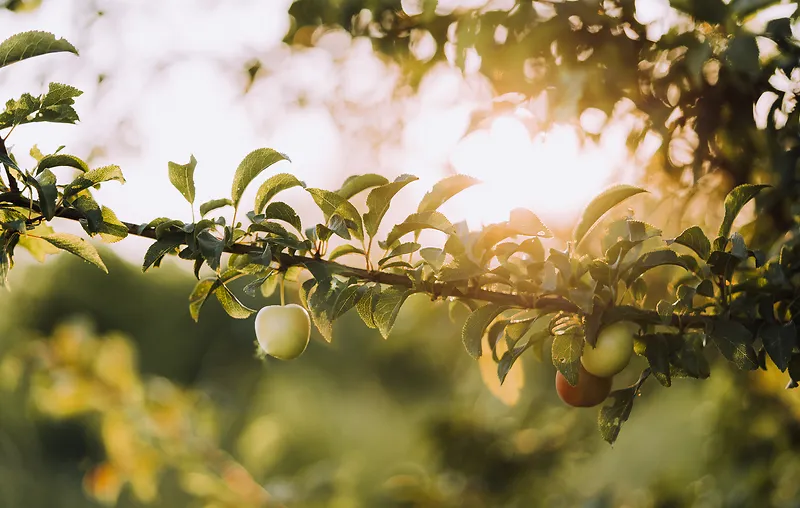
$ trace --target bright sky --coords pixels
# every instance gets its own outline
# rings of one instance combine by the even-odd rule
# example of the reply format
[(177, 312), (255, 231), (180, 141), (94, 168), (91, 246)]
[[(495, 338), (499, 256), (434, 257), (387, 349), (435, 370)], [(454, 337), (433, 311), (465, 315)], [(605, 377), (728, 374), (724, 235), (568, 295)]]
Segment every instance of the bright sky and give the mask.
[[(78, 126), (25, 126), (16, 130), (10, 140), (17, 157), (25, 155), (35, 142), (47, 154), (64, 144), (67, 152), (90, 159), (90, 165), (120, 164), (127, 179), (126, 185), (109, 184), (97, 193), (99, 201), (110, 205), (124, 221), (145, 222), (159, 216), (191, 220), (189, 207), (167, 181), (167, 161), (186, 163), (191, 153), (197, 157), (197, 203), (229, 195), (231, 176), (242, 157), (257, 147), (272, 147), (288, 154), (294, 162), (277, 165), (275, 171), (292, 171), (312, 187), (336, 188), (347, 175), (374, 171), (392, 177), (408, 172), (422, 179), (403, 192), (410, 200), (419, 200), (435, 181), (455, 171), (474, 175), (485, 182), (442, 208), (453, 222), (466, 218), (472, 227), (506, 219), (512, 207), (529, 207), (548, 223), (563, 226), (572, 224), (581, 208), (608, 184), (636, 179), (636, 163), (625, 150), (625, 121), (610, 120), (599, 145), (580, 148), (573, 128), (560, 126), (547, 133), (528, 129), (531, 112), (530, 107), (489, 121), (484, 130), (465, 136), (470, 112), (493, 99), (489, 84), (478, 75), (467, 76), (441, 65), (424, 80), (417, 94), (398, 88), (398, 69), (372, 53), (370, 43), (335, 32), (320, 37), (316, 48), (291, 49), (280, 42), (290, 23), (286, 13), (290, 0), (149, 0), (44, 0), (41, 8), (29, 14), (0, 13), (0, 38), (29, 29), (48, 30), (71, 41), (81, 50), (81, 58), (55, 54), (19, 64), (0, 75), (3, 100), (28, 92), (42, 93), (49, 81), (67, 82), (86, 91), (76, 104), (82, 120)], [(319, 217), (309, 196), (297, 188), (283, 196), (308, 218)], [(654, 19), (664, 18), (666, 0), (637, 0), (643, 13)], [(264, 66), (249, 92), (245, 67), (256, 57)], [(126, 254), (140, 256), (148, 242), (127, 240), (118, 246)], [(386, 219), (401, 221), (412, 207), (398, 204)], [(256, 183), (245, 196), (245, 203), (255, 194)]]

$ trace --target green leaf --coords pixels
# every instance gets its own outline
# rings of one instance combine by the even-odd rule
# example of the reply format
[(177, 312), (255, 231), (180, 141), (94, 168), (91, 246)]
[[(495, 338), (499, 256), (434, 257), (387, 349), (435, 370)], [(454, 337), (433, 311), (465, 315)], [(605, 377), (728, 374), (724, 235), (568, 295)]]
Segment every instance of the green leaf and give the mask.
[(334, 288), (327, 282), (316, 285), (312, 291), (308, 299), (308, 303), (311, 316), (315, 326), (326, 341), (331, 343), (333, 336), (333, 329), (332, 308), (337, 296)]
[(204, 279), (197, 283), (189, 298), (189, 308), (192, 319), (197, 322), (199, 318), (199, 314), (200, 310), (207, 299), (212, 289), (215, 285), (215, 279)]
[(80, 221), (87, 233), (93, 235), (98, 233), (102, 222), (102, 212), (99, 204), (94, 199), (88, 191), (84, 191), (73, 199), (70, 204), (86, 218)]
[(579, 327), (573, 327), (564, 333), (556, 334), (553, 339), (552, 347), (551, 351), (553, 364), (557, 369), (563, 375), (570, 385), (575, 386), (578, 384), (581, 363), (580, 360), (584, 345), (584, 338)]
[(291, 206), (283, 202), (273, 202), (268, 205), (264, 213), (266, 219), (273, 219), (280, 220), (289, 224), (295, 228), (298, 232), (302, 232), (302, 224), (300, 218)]
[(374, 174), (365, 174), (361, 175), (354, 175), (347, 178), (340, 189), (336, 193), (345, 199), (349, 199), (361, 192), (367, 189), (384, 185), (389, 183), (388, 179), (380, 175)]
[(115, 165), (110, 165), (89, 171), (80, 175), (64, 189), (64, 196), (67, 198), (78, 193), (83, 190), (107, 181), (118, 181), (125, 184), (125, 180), (119, 167)]
[(671, 241), (667, 241), (668, 244), (675, 243), (686, 246), (691, 249), (703, 260), (707, 260), (711, 250), (711, 243), (699, 226), (692, 226), (682, 232), (678, 237)]
[(107, 269), (95, 247), (90, 243), (81, 238), (74, 235), (63, 233), (54, 233), (42, 236), (42, 239), (48, 242), (59, 249), (64, 250), (79, 257), (96, 266), (106, 273), (108, 273)]
[(744, 206), (757, 195), (760, 191), (770, 186), (766, 185), (744, 184), (736, 187), (727, 195), (724, 203), (725, 211), (724, 218), (720, 226), (718, 236), (727, 238), (730, 234), (733, 223)]
[(184, 237), (180, 234), (172, 234), (157, 240), (150, 246), (145, 254), (142, 269), (143, 273), (167, 254), (183, 244)]
[(39, 160), (39, 161), (34, 174), (37, 174), (47, 169), (50, 169), (56, 167), (70, 167), (81, 171), (85, 173), (89, 171), (88, 165), (81, 159), (73, 155), (61, 154), (54, 154), (45, 156)]
[(738, 322), (724, 319), (721, 319), (714, 322), (710, 335), (724, 357), (743, 370), (756, 370), (758, 366), (756, 354), (753, 345), (753, 337), (751, 333), (745, 326)]
[(381, 292), (374, 309), (373, 315), (374, 321), (377, 327), (384, 339), (388, 339), (389, 334), (394, 324), (398, 314), (404, 302), (414, 292), (410, 290), (393, 286)]
[(337, 247), (329, 254), (328, 258), (330, 261), (334, 261), (340, 257), (351, 254), (356, 254), (363, 255), (365, 254), (362, 249), (350, 244), (344, 244)]
[(758, 334), (761, 339), (765, 349), (772, 360), (781, 372), (785, 372), (788, 367), (792, 352), (797, 345), (797, 330), (794, 323), (791, 321), (784, 325), (776, 323), (769, 324), (767, 323), (763, 324), (759, 330)]
[(307, 190), (311, 195), (315, 202), (322, 211), (325, 218), (326, 222), (335, 214), (339, 215), (344, 219), (350, 221), (356, 226), (352, 229), (355, 235), (359, 240), (363, 239), (363, 224), (362, 219), (358, 211), (349, 201), (335, 193), (325, 190), (312, 188)]
[[(82, 91), (72, 86), (59, 83), (49, 83), (48, 87), (48, 91), (41, 99), (41, 110), (50, 110), (57, 115), (62, 112), (58, 107), (61, 106), (70, 106), (74, 104), (74, 99), (82, 95)], [(42, 113), (45, 117), (49, 116), (46, 111)], [(48, 118), (49, 122), (53, 120)]]
[(364, 225), (367, 233), (371, 238), (376, 235), (381, 222), (387, 211), (394, 196), (403, 188), (411, 182), (418, 180), (416, 176), (404, 174), (398, 177), (395, 181), (373, 189), (369, 194), (366, 201), (367, 205), (369, 211), (364, 215)]
[(225, 206), (233, 206), (233, 202), (227, 198), (221, 198), (219, 199), (214, 199), (206, 202), (200, 205), (200, 211), (201, 217), (205, 215), (214, 210), (221, 208)]
[(656, 306), (656, 310), (660, 318), (663, 325), (668, 325), (671, 323), (674, 312), (674, 305), (669, 302), (664, 300), (660, 300)]
[(685, 269), (687, 268), (684, 262), (674, 251), (667, 249), (661, 249), (644, 253), (630, 269), (626, 279), (628, 287), (632, 284), (634, 280), (649, 270), (659, 266), (671, 265), (681, 267)]
[(479, 308), (470, 314), (466, 320), (462, 330), (462, 341), (467, 351), (473, 358), (478, 359), (482, 354), (482, 341), (483, 335), (486, 329), (496, 317), (509, 308), (509, 307), (491, 303)]
[(198, 234), (196, 238), (198, 246), (202, 256), (207, 262), (210, 268), (215, 271), (220, 267), (221, 258), (225, 245), (224, 241), (216, 237), (206, 230)]
[(235, 208), (238, 208), (239, 202), (246, 188), (253, 179), (266, 169), (278, 162), (290, 159), (285, 155), (270, 148), (261, 148), (250, 153), (242, 160), (235, 173), (233, 180), (231, 194), (233, 204)]
[(188, 163), (183, 165), (173, 162), (168, 162), (168, 169), (169, 179), (172, 184), (185, 198), (190, 204), (194, 204), (195, 194), (194, 172), (197, 164), (197, 160), (192, 154)]
[(30, 184), (35, 188), (37, 192), (41, 211), (46, 220), (52, 220), (55, 215), (56, 209), (56, 201), (58, 197), (58, 191), (56, 187), (56, 176), (50, 171), (46, 169), (36, 177), (26, 177), (26, 182)]
[(235, 319), (245, 319), (257, 311), (247, 307), (241, 303), (238, 299), (224, 284), (220, 284), (214, 291), (214, 294), (223, 308), (229, 316)]
[(356, 307), (358, 313), (365, 325), (372, 329), (377, 328), (374, 318), (374, 310), (381, 293), (381, 286), (376, 284), (368, 289), (358, 301)]
[(388, 261), (397, 257), (413, 253), (420, 249), (421, 245), (417, 243), (413, 242), (410, 242), (401, 244), (396, 247), (385, 257), (378, 261), (378, 265), (381, 266), (385, 264)]
[(275, 195), (285, 190), (296, 187), (306, 187), (305, 183), (299, 180), (293, 175), (286, 173), (280, 173), (268, 178), (259, 188), (256, 195), (254, 209), (255, 214), (259, 214)]
[(56, 39), (54, 35), (48, 32), (36, 31), (30, 31), (13, 35), (0, 44), (0, 68), (4, 67), (16, 62), (42, 55), (59, 52), (67, 52), (78, 55), (78, 51), (74, 46), (64, 39)]
[(434, 248), (424, 248), (419, 251), (420, 256), (437, 271), (441, 269), (446, 260), (446, 253), (442, 249)]
[(392, 245), (403, 236), (408, 233), (425, 229), (433, 229), (441, 231), (449, 235), (455, 235), (455, 228), (443, 214), (435, 211), (427, 211), (425, 212), (412, 214), (407, 217), (404, 222), (394, 227), (389, 234), (385, 243), (388, 245)]
[(458, 258), (452, 262), (442, 266), (440, 270), (439, 280), (446, 282), (451, 282), (470, 279), (484, 275), (487, 270), (466, 258)]
[(592, 200), (589, 205), (585, 209), (581, 218), (573, 233), (573, 240), (577, 246), (591, 230), (600, 218), (613, 207), (625, 200), (639, 193), (648, 192), (640, 188), (627, 185), (617, 185), (606, 190)]
[(603, 439), (610, 444), (614, 444), (618, 437), (622, 425), (628, 420), (635, 400), (642, 385), (649, 375), (649, 371), (647, 369), (641, 376), (638, 382), (634, 385), (630, 387), (612, 392), (608, 397), (613, 399), (612, 405), (607, 405), (601, 408), (598, 417), (598, 426)]
[(331, 314), (332, 319), (337, 319), (355, 306), (368, 289), (366, 286), (354, 284), (343, 289), (339, 294), (333, 306)]
[(671, 386), (670, 353), (669, 341), (674, 337), (667, 334), (649, 334), (641, 338), (645, 345), (644, 355), (648, 362), (653, 373), (656, 378), (663, 386), (667, 387)]
[(523, 208), (515, 208), (510, 214), (509, 226), (514, 229), (520, 234), (526, 236), (532, 236), (548, 238), (553, 236), (550, 231), (538, 217), (530, 210)]
[(113, 210), (105, 206), (101, 206), (101, 217), (102, 221), (98, 229), (98, 232), (102, 240), (107, 243), (115, 243), (127, 237), (129, 233), (127, 226), (119, 220)]
[(434, 211), (454, 196), (466, 189), (482, 182), (479, 180), (467, 175), (458, 174), (446, 178), (435, 184), (431, 191), (425, 194), (417, 210), (418, 213)]

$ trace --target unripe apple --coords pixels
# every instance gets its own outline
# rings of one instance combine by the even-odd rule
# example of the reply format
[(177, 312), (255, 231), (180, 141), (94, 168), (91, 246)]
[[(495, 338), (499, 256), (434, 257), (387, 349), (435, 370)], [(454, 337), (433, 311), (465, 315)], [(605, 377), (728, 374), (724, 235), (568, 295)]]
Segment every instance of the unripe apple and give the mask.
[(603, 377), (611, 377), (622, 371), (630, 362), (634, 347), (634, 332), (639, 326), (632, 322), (620, 321), (603, 328), (599, 333), (594, 347), (588, 344), (584, 347), (581, 362), (586, 371), (596, 376)]
[(595, 376), (586, 371), (583, 366), (580, 366), (578, 382), (576, 386), (572, 386), (560, 372), (557, 372), (555, 382), (557, 392), (562, 401), (571, 406), (576, 407), (592, 407), (602, 403), (608, 396), (611, 390), (612, 378), (603, 378)]
[(267, 306), (260, 309), (255, 318), (255, 329), (258, 342), (266, 354), (282, 360), (290, 360), (296, 358), (302, 354), (309, 343), (311, 328), (311, 322), (308, 312), (302, 306), (295, 304), (289, 304), (284, 306)]

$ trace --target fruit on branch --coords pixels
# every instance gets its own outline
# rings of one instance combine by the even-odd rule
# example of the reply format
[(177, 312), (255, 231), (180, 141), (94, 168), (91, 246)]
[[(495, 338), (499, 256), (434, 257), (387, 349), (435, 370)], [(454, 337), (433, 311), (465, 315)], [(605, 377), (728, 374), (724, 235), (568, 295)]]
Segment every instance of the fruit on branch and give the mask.
[(559, 372), (557, 372), (555, 382), (557, 392), (562, 401), (571, 406), (576, 407), (592, 407), (602, 403), (608, 396), (610, 392), (612, 383), (612, 378), (605, 378), (596, 376), (591, 374), (581, 365), (577, 386), (570, 385), (566, 378)]
[(282, 360), (289, 360), (297, 358), (305, 351), (310, 339), (311, 323), (309, 315), (305, 308), (294, 303), (282, 306), (265, 306), (256, 314), (255, 325), (256, 336), (260, 346), (266, 354)]
[(588, 344), (584, 347), (581, 362), (586, 371), (596, 376), (603, 377), (611, 377), (622, 371), (630, 362), (633, 352), (635, 330), (639, 327), (634, 322), (620, 321), (603, 328), (598, 335), (596, 343), (594, 347)]

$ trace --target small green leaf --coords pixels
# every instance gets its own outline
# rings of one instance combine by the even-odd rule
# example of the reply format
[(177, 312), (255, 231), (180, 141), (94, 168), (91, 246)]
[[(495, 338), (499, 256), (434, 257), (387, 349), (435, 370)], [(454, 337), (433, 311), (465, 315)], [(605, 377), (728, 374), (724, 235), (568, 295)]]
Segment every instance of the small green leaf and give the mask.
[(434, 211), (454, 196), (466, 189), (482, 182), (468, 175), (457, 174), (446, 178), (435, 184), (431, 191), (425, 194), (417, 210), (418, 213)]
[(150, 246), (145, 254), (142, 269), (143, 273), (167, 254), (183, 244), (183, 235), (176, 234), (172, 234), (159, 239)]
[(591, 230), (600, 218), (613, 207), (625, 200), (639, 193), (648, 192), (640, 188), (627, 185), (617, 185), (608, 189), (593, 199), (584, 211), (580, 220), (573, 233), (573, 240), (577, 246)]
[(95, 247), (90, 243), (81, 238), (74, 235), (63, 233), (55, 233), (42, 236), (42, 238), (54, 246), (60, 249), (71, 253), (96, 266), (106, 273), (108, 273), (107, 269)]
[(327, 342), (331, 342), (333, 338), (333, 329), (332, 308), (337, 296), (334, 288), (327, 281), (316, 285), (309, 295), (308, 302), (310, 313), (315, 326), (322, 336)]
[(363, 224), (361, 216), (355, 207), (348, 201), (344, 198), (333, 192), (321, 189), (310, 188), (306, 189), (312, 196), (315, 202), (322, 211), (325, 218), (326, 222), (335, 214), (339, 215), (344, 219), (352, 222), (355, 226), (352, 230), (354, 234), (359, 240), (363, 239)]
[(410, 242), (401, 244), (396, 247), (385, 257), (378, 261), (378, 265), (381, 266), (390, 260), (403, 255), (411, 254), (415, 252), (420, 249), (421, 245), (417, 243), (413, 242)]
[(376, 284), (368, 289), (358, 301), (356, 307), (358, 313), (365, 325), (372, 329), (377, 328), (374, 318), (374, 310), (381, 293), (381, 286)]
[(369, 210), (364, 216), (364, 225), (367, 233), (371, 238), (376, 235), (381, 222), (387, 211), (394, 196), (403, 188), (411, 182), (418, 180), (416, 176), (404, 174), (400, 176), (393, 182), (374, 188), (369, 194), (366, 201)]
[(361, 192), (367, 189), (384, 185), (389, 183), (388, 179), (380, 175), (374, 174), (365, 174), (361, 175), (354, 175), (347, 178), (340, 189), (336, 193), (345, 199), (349, 199)]
[(470, 314), (466, 320), (462, 330), (462, 341), (466, 350), (473, 358), (478, 359), (482, 354), (482, 339), (486, 329), (496, 317), (509, 308), (509, 307), (491, 303), (479, 308)]
[(646, 346), (644, 355), (650, 366), (652, 373), (661, 384), (666, 387), (671, 386), (670, 353), (669, 341), (674, 337), (667, 334), (652, 334), (645, 335), (642, 339)]
[(300, 218), (291, 206), (283, 202), (272, 202), (267, 206), (265, 212), (264, 210), (265, 219), (271, 219), (280, 220), (289, 224), (295, 228), (298, 232), (302, 232), (302, 224)]
[(26, 176), (26, 182), (32, 185), (36, 190), (38, 195), (40, 208), (42, 213), (46, 220), (52, 220), (55, 215), (56, 209), (56, 201), (58, 197), (58, 191), (56, 185), (57, 181), (55, 175), (50, 171), (45, 169), (35, 178)]
[(675, 239), (667, 242), (669, 244), (674, 242), (692, 249), (702, 260), (707, 260), (711, 250), (711, 245), (709, 240), (699, 226), (692, 226), (685, 230)]
[(30, 31), (13, 35), (7, 39), (0, 43), (0, 68), (7, 66), (13, 63), (37, 56), (58, 52), (68, 52), (77, 55), (78, 51), (74, 46), (64, 39), (56, 39), (54, 35), (50, 33), (41, 31)]
[(556, 334), (553, 339), (552, 347), (551, 351), (553, 364), (557, 369), (563, 375), (570, 385), (575, 386), (578, 384), (580, 369), (581, 365), (580, 360), (584, 345), (584, 337), (579, 327), (573, 327), (564, 333)]
[(257, 214), (261, 213), (264, 208), (271, 200), (277, 194), (285, 190), (296, 187), (306, 187), (305, 183), (299, 180), (293, 175), (286, 173), (280, 173), (268, 178), (258, 189), (255, 200), (254, 211)]
[(392, 286), (381, 292), (375, 307), (373, 314), (374, 321), (377, 327), (384, 339), (388, 339), (389, 333), (393, 327), (398, 314), (404, 302), (414, 291)]
[(247, 307), (241, 303), (238, 299), (224, 284), (221, 284), (215, 289), (214, 294), (223, 308), (229, 316), (235, 319), (245, 319), (257, 311)]
[(337, 319), (355, 306), (366, 292), (368, 288), (357, 284), (354, 284), (347, 287), (340, 292), (333, 306), (331, 314), (332, 319)]
[(194, 172), (197, 164), (197, 160), (192, 154), (188, 163), (183, 165), (173, 162), (168, 162), (168, 171), (169, 179), (172, 184), (185, 198), (190, 204), (194, 204), (195, 194)]
[(781, 372), (785, 372), (791, 359), (792, 350), (797, 346), (797, 331), (794, 323), (791, 321), (784, 325), (775, 323), (771, 324), (765, 323), (760, 328), (758, 334), (761, 339), (765, 349), (772, 360)]
[(730, 234), (733, 223), (744, 206), (757, 195), (760, 191), (770, 186), (766, 185), (744, 184), (736, 187), (727, 195), (724, 203), (725, 211), (724, 218), (720, 226), (718, 236), (727, 238)]
[(239, 202), (246, 188), (252, 180), (265, 170), (280, 161), (289, 160), (287, 156), (272, 149), (266, 148), (262, 148), (253, 151), (244, 158), (236, 170), (233, 180), (231, 193), (231, 197), (234, 207), (238, 208)]
[(206, 202), (200, 205), (200, 211), (201, 217), (205, 215), (214, 210), (221, 208), (225, 206), (233, 206), (233, 202), (227, 198), (221, 198), (219, 199), (214, 199)]
[(192, 319), (196, 322), (198, 322), (200, 310), (207, 299), (212, 289), (215, 285), (215, 279), (204, 279), (197, 283), (189, 298), (189, 308)]
[(550, 231), (538, 217), (530, 210), (523, 208), (515, 208), (510, 214), (509, 226), (517, 231), (520, 235), (549, 238), (553, 236)]
[(610, 444), (614, 444), (618, 437), (622, 425), (628, 420), (635, 400), (642, 385), (649, 375), (649, 370), (646, 370), (641, 376), (638, 382), (634, 385), (630, 387), (612, 392), (608, 397), (613, 399), (612, 405), (607, 405), (601, 408), (598, 417), (598, 426), (603, 439)]
[(671, 323), (674, 312), (674, 305), (670, 302), (664, 300), (660, 300), (656, 306), (656, 310), (661, 320), (662, 324), (667, 325)]
[(407, 217), (404, 222), (394, 227), (389, 234), (385, 243), (388, 245), (392, 245), (403, 236), (408, 233), (425, 229), (433, 229), (441, 231), (449, 235), (455, 235), (455, 228), (443, 214), (435, 211), (427, 211), (425, 212), (412, 214)]
[(626, 279), (628, 285), (632, 284), (635, 279), (651, 269), (661, 266), (669, 265), (678, 266), (687, 269), (686, 265), (674, 251), (667, 249), (660, 249), (648, 252), (641, 256), (630, 269)]
[(442, 249), (434, 248), (424, 248), (419, 251), (420, 256), (428, 263), (432, 266), (434, 270), (439, 271), (442, 267), (446, 260), (446, 253)]
[(753, 337), (751, 333), (745, 326), (738, 322), (724, 319), (721, 319), (714, 322), (711, 332), (711, 337), (724, 357), (732, 362), (739, 368), (743, 370), (757, 370), (758, 366), (756, 354), (753, 345)]
[(58, 167), (69, 167), (80, 170), (85, 173), (89, 171), (88, 165), (81, 159), (73, 155), (61, 154), (55, 154), (42, 157), (39, 161), (34, 173), (37, 174), (47, 169)]
[(356, 254), (363, 255), (365, 254), (362, 249), (350, 244), (344, 244), (337, 247), (329, 254), (328, 258), (330, 261), (334, 261), (340, 257), (351, 254)]
[(64, 196), (67, 198), (78, 193), (83, 190), (107, 181), (118, 181), (125, 184), (125, 180), (119, 167), (115, 165), (110, 165), (89, 171), (80, 175), (64, 189)]

